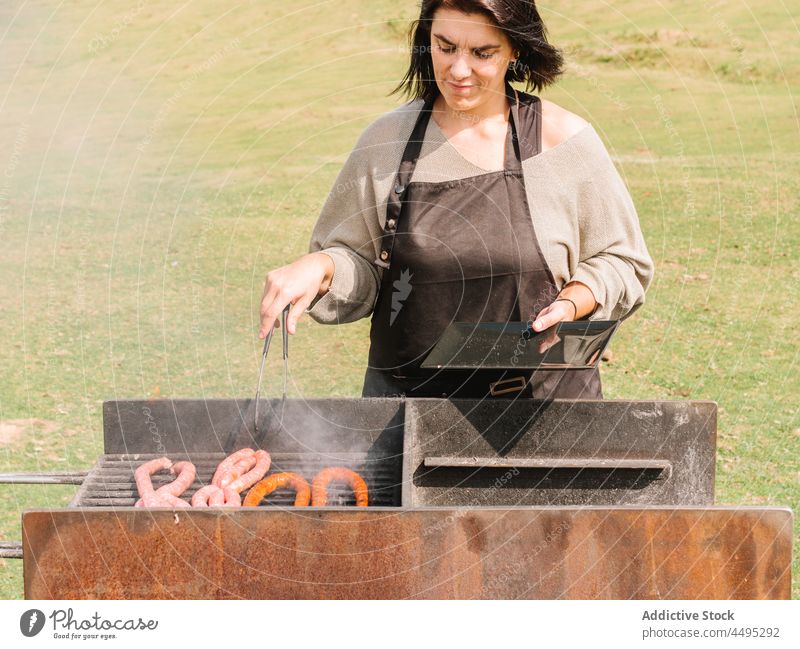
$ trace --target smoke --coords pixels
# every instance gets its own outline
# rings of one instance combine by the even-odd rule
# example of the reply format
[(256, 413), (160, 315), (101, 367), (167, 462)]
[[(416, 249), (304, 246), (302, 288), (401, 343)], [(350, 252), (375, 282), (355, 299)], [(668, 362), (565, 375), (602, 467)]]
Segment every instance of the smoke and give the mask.
[[(386, 494), (399, 492), (402, 461), (402, 433), (401, 426), (391, 432), (387, 431), (399, 406), (387, 401), (385, 407), (346, 400), (326, 399), (287, 399), (281, 408), (281, 399), (268, 399), (261, 404), (259, 427), (265, 434), (260, 446), (271, 454), (273, 461), (270, 473), (290, 471), (300, 474), (310, 483), (322, 468), (341, 466), (361, 474), (370, 488), (370, 502), (375, 503), (374, 495), (379, 495), (379, 502), (386, 504), (395, 501)], [(330, 490), (329, 505), (353, 505), (353, 495), (346, 486), (338, 485)]]

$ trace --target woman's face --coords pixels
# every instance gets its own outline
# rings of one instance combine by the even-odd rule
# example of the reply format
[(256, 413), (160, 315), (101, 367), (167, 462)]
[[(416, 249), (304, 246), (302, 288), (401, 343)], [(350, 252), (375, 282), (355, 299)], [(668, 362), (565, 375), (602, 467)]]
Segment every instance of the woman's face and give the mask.
[(504, 82), (509, 62), (514, 56), (510, 40), (483, 14), (467, 14), (451, 9), (438, 9), (434, 15), (431, 26), (431, 53), (436, 83), (442, 96), (453, 110), (464, 111), (473, 110), (504, 95)]

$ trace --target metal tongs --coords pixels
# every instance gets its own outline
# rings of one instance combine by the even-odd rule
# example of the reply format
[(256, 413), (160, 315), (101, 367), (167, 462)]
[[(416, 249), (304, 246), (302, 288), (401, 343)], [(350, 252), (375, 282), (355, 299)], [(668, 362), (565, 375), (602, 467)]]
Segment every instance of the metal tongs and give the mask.
[[(280, 412), (279, 427), (282, 423), (284, 408), (287, 390), (288, 366), (288, 334), (286, 322), (290, 307), (288, 304), (281, 313), (281, 318), (280, 325), (282, 336), (283, 378), (283, 385)], [(274, 323), (268, 333), (265, 339), (260, 366), (257, 385), (254, 402), (254, 432), (257, 437), (259, 435), (258, 424), (258, 419), (259, 402), (263, 373), (266, 360), (274, 330)]]

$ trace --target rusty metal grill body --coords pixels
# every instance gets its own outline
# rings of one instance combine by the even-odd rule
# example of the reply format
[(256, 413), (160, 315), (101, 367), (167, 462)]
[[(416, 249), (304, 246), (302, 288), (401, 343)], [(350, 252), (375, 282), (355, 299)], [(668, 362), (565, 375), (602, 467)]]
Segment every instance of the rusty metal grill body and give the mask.
[[(261, 440), (254, 439), (247, 421), (253, 404), (248, 400), (109, 401), (104, 404), (105, 453), (91, 469), (68, 509), (27, 512), (23, 515), (26, 597), (39, 598), (389, 597), (776, 598), (789, 597), (792, 512), (778, 508), (713, 507), (716, 407), (712, 402), (532, 401), (409, 399), (288, 399), (278, 417), (279, 400), (262, 402)], [(198, 468), (196, 481), (184, 498), (206, 483), (224, 455), (243, 447), (265, 447), (273, 457), (271, 472), (293, 470), (310, 480), (324, 466), (343, 465), (360, 472), (370, 488), (370, 508), (356, 508), (348, 491), (333, 493), (331, 508), (293, 508), (291, 493), (276, 492), (264, 507), (241, 509), (145, 510), (131, 507), (137, 497), (132, 471), (144, 460), (160, 456), (191, 460)]]

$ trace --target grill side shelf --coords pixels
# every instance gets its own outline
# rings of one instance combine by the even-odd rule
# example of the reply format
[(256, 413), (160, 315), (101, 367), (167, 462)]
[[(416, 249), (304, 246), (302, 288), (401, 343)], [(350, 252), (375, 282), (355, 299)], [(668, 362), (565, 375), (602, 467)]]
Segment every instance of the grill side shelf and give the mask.
[(405, 473), (411, 484), (404, 504), (411, 506), (453, 506), (477, 504), (508, 505), (709, 505), (713, 503), (716, 429), (716, 403), (700, 401), (536, 400), (465, 400), (411, 399), (406, 406)]

